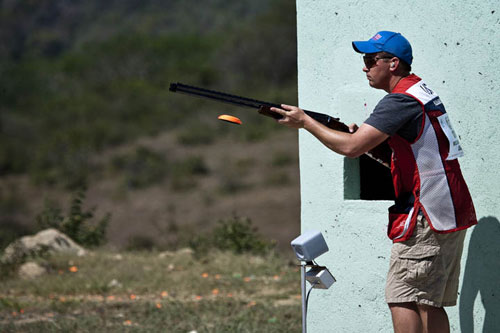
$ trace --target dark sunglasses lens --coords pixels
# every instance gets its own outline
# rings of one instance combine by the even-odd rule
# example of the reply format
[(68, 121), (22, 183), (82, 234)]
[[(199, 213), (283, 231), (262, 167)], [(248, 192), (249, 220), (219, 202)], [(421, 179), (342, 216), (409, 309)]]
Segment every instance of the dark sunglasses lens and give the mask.
[(373, 66), (376, 62), (376, 61), (374, 57), (370, 57), (364, 56), (366, 57), (363, 57), (364, 62), (366, 67), (369, 68)]

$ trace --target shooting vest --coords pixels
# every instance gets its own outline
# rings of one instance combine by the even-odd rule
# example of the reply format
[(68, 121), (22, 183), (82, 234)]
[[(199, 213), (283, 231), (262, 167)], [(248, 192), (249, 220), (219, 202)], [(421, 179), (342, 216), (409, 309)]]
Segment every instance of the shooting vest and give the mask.
[(395, 205), (389, 208), (389, 217), (388, 236), (395, 242), (408, 240), (412, 234), (415, 226), (418, 214), (423, 214), (434, 231), (444, 233), (465, 229), (477, 223), (474, 207), (469, 191), (461, 172), (457, 158), (463, 156), (463, 152), (451, 125), (446, 111), (437, 94), (432, 90), (417, 76), (413, 74), (402, 79), (391, 93), (399, 93), (413, 97), (421, 104), (423, 115), (421, 130), (414, 142), (409, 142), (396, 134), (390, 138), (388, 142), (393, 151), (391, 169), (396, 198)]

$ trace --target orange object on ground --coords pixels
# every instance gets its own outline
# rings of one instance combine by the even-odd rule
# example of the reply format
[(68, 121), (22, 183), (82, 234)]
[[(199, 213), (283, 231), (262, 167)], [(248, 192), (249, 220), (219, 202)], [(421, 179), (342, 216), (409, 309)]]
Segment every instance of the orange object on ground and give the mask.
[(219, 118), (217, 119), (221, 120), (235, 124), (237, 124), (241, 125), (242, 123), (240, 119), (236, 117), (229, 115), (221, 115), (217, 117)]

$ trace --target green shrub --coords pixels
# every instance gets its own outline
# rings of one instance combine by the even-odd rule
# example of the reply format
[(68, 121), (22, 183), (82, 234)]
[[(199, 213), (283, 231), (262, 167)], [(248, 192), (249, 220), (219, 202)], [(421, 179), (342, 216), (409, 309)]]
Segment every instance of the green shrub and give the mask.
[(96, 223), (91, 222), (94, 216), (93, 210), (85, 211), (82, 208), (83, 202), (85, 198), (85, 188), (76, 192), (72, 199), (70, 209), (67, 217), (62, 216), (62, 210), (54, 202), (46, 201), (43, 211), (37, 215), (36, 220), (39, 229), (54, 228), (62, 232), (78, 243), (83, 246), (95, 247), (104, 244), (106, 237), (106, 230), (112, 215), (108, 213)]
[(208, 253), (208, 249), (213, 248), (225, 251), (229, 251), (237, 254), (246, 253), (250, 253), (263, 255), (269, 252), (275, 247), (275, 243), (264, 239), (258, 232), (256, 227), (253, 226), (250, 219), (236, 216), (230, 218), (218, 221), (216, 226), (211, 233), (206, 236), (199, 236), (195, 237), (190, 241), (190, 245), (195, 251), (198, 254)]

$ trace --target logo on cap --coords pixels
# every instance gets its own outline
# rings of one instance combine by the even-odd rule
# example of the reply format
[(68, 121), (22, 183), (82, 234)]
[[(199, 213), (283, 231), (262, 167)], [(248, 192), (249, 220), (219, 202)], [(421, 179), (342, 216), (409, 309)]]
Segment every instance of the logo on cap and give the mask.
[(372, 40), (376, 40), (375, 41), (380, 39), (381, 38), (383, 37), (381, 35), (377, 33), (376, 35), (372, 37)]

